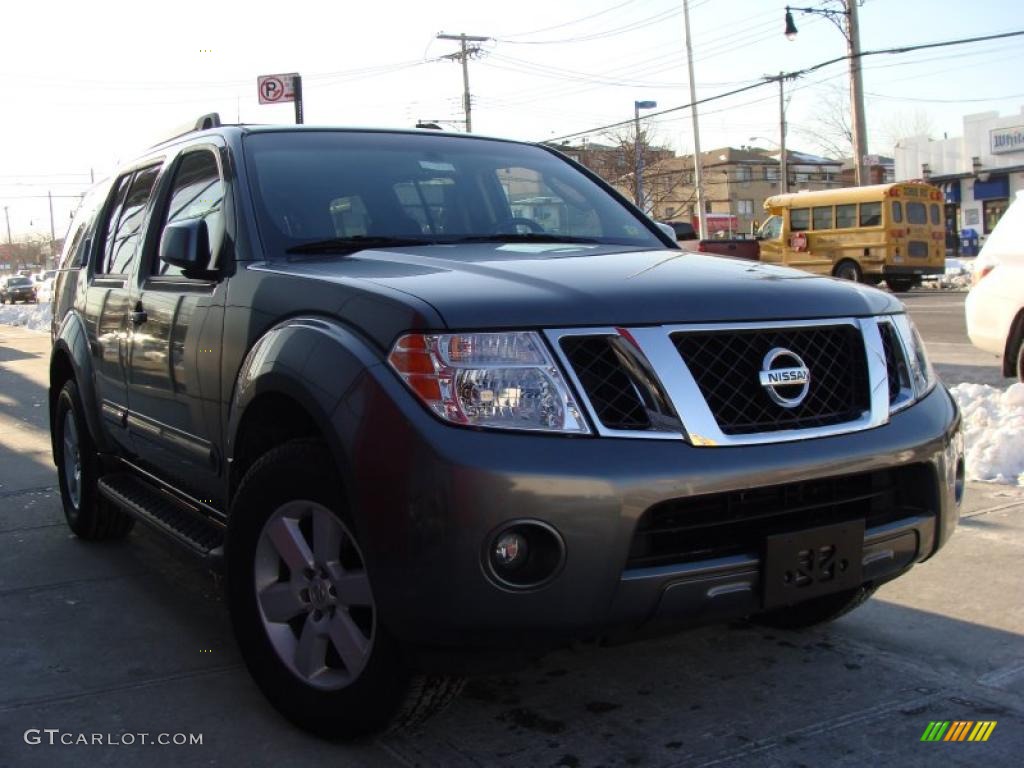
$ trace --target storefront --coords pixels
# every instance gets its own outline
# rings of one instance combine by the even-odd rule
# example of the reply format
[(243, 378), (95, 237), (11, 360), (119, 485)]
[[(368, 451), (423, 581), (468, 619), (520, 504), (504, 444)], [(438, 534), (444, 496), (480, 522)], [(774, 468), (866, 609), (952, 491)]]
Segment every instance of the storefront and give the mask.
[(982, 244), (1005, 212), (1014, 196), (1024, 188), (1024, 108), (1019, 115), (1001, 116), (995, 112), (968, 115), (963, 118), (964, 136), (937, 140), (922, 136), (903, 140), (895, 150), (896, 180), (924, 179), (942, 189), (945, 203), (946, 243), (948, 255), (958, 255), (964, 230), (972, 230)]

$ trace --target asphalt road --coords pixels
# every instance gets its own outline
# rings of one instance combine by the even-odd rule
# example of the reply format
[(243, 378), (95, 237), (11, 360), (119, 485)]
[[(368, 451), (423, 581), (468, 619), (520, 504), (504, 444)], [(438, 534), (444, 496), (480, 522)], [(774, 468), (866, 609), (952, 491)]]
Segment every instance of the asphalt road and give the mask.
[[(613, 648), (581, 647), (552, 654), (526, 669), (474, 681), (451, 708), (419, 732), (342, 746), (318, 741), (289, 726), (266, 704), (242, 667), (230, 633), (217, 582), (194, 562), (139, 526), (124, 542), (98, 545), (76, 540), (63, 524), (46, 429), (46, 335), (0, 327), (0, 766), (148, 765), (281, 766), (323, 764), (338, 766), (707, 766), (1018, 765), (1024, 736), (1024, 492), (1004, 486), (971, 485), (960, 529), (940, 555), (880, 591), (866, 606), (824, 629), (794, 634), (738, 623)], [(966, 350), (956, 311), (963, 298), (949, 294), (910, 294), (908, 303), (945, 375), (959, 370), (983, 379), (999, 368)], [(935, 720), (994, 720), (998, 723), (987, 743), (921, 743), (921, 734)], [(202, 745), (117, 744), (50, 745), (45, 729), (57, 729), (72, 741), (83, 734), (121, 741), (140, 733), (201, 735)], [(40, 729), (41, 744), (26, 744), (27, 729)]]

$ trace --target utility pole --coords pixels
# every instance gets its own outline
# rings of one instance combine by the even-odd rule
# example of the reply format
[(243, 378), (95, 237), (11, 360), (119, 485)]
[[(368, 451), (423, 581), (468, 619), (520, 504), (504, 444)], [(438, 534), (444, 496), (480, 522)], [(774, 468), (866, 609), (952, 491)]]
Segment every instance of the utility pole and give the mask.
[(643, 192), (643, 173), (644, 167), (643, 156), (644, 142), (641, 142), (640, 125), (640, 109), (652, 109), (657, 107), (657, 101), (634, 101), (635, 113), (635, 126), (634, 143), (635, 203), (640, 210), (645, 212)]
[(787, 125), (785, 115), (784, 86), (784, 76), (781, 71), (778, 76), (779, 90), (780, 128), (780, 192), (785, 195), (789, 190), (788, 181), (788, 160), (786, 146)]
[(861, 64), (858, 11), (858, 0), (845, 0), (847, 28), (848, 50), (850, 58), (851, 100), (854, 127), (853, 145), (856, 174), (855, 178), (857, 186), (865, 185), (868, 181), (868, 173), (865, 164), (865, 158), (869, 151), (868, 146)]
[(8, 206), (4, 206), (5, 219), (6, 223), (7, 238), (7, 242), (8, 246), (12, 245), (11, 233), (9, 219)]
[(860, 186), (866, 183), (868, 179), (864, 160), (868, 152), (867, 134), (862, 76), (859, 30), (858, 3), (864, 0), (840, 0), (843, 10), (839, 11), (832, 8), (811, 8), (786, 6), (785, 15), (785, 36), (791, 41), (796, 39), (798, 32), (792, 15), (793, 11), (824, 16), (836, 26), (846, 38), (850, 73), (851, 110), (853, 123), (852, 137), (856, 186)]
[(683, 0), (685, 39), (688, 69), (694, 145), (693, 159), (694, 165), (694, 180), (696, 188), (698, 209), (699, 235), (701, 239), (707, 239), (707, 227), (703, 183), (703, 177), (699, 133), (699, 123), (695, 85), (688, 5), (688, 0)]
[(55, 248), (55, 235), (52, 191), (48, 191), (47, 195), (49, 204), (50, 228), (51, 232), (50, 251), (50, 265), (46, 265), (51, 267), (56, 257)]
[(472, 36), (461, 33), (457, 35), (451, 35), (440, 33), (435, 38), (445, 40), (456, 40), (460, 42), (460, 51), (441, 57), (453, 60), (461, 60), (464, 88), (463, 99), (466, 133), (472, 133), (471, 101), (468, 68), (468, 58), (482, 49), (478, 46), (467, 46), (467, 42), (481, 43), (491, 39), (485, 36)]

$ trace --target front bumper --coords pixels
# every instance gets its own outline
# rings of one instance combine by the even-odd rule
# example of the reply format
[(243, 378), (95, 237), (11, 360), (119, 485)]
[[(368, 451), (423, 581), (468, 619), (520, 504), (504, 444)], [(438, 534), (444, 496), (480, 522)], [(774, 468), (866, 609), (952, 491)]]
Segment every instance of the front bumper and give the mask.
[[(551, 647), (573, 640), (640, 630), (660, 623), (697, 624), (754, 614), (760, 610), (761, 564), (758, 553), (644, 569), (625, 569), (638, 520), (653, 505), (671, 500), (919, 465), (931, 488), (929, 509), (865, 530), (864, 581), (882, 583), (935, 553), (949, 537), (958, 521), (959, 503), (953, 490), (960, 421), (955, 404), (942, 386), (880, 427), (846, 435), (797, 442), (724, 448), (697, 448), (679, 442), (602, 438), (578, 438), (468, 430), (447, 426), (430, 417), (384, 368), (371, 369), (334, 415), (336, 434), (348, 436), (343, 450), (350, 460), (347, 475), (356, 525), (364, 542), (380, 618), (397, 637), (416, 648), (484, 650)], [(558, 530), (567, 546), (565, 564), (558, 576), (540, 589), (520, 592), (497, 585), (483, 567), (483, 554), (495, 531), (510, 520), (538, 519)]]

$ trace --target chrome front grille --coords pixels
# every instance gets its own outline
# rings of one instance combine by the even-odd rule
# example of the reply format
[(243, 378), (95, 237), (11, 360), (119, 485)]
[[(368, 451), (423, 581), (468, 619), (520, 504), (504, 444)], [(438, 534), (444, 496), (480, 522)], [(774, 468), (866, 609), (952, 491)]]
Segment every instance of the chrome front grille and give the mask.
[[(862, 415), (869, 407), (866, 359), (862, 334), (855, 325), (842, 324), (818, 327), (680, 332), (672, 335), (672, 340), (696, 381), (721, 430), (730, 435), (824, 426), (851, 421)], [(769, 397), (758, 379), (765, 355), (775, 348), (790, 350), (807, 363), (811, 382), (806, 398), (796, 407), (782, 407)]]
[[(835, 318), (825, 320), (549, 330), (545, 332), (600, 436), (685, 440), (696, 446), (727, 446), (771, 443), (848, 433), (883, 425), (905, 399), (905, 356), (896, 325), (886, 318)], [(802, 361), (810, 378), (803, 399), (796, 405), (781, 406), (768, 392), (761, 379), (767, 354), (780, 349), (790, 350)], [(775, 393), (793, 392), (793, 386), (774, 386)]]

